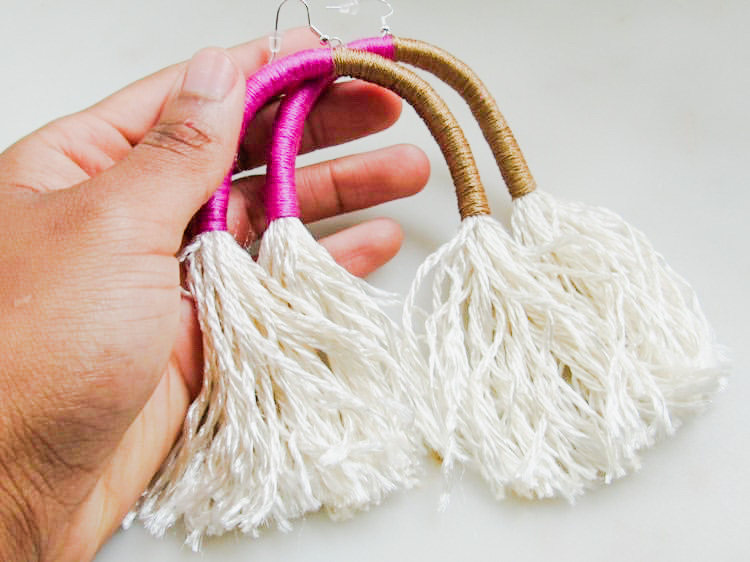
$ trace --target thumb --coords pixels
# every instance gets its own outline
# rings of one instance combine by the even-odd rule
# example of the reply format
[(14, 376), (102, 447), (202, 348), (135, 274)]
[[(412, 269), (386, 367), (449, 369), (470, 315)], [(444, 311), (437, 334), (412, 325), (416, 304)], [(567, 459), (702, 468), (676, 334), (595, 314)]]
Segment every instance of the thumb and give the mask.
[(147, 132), (126, 158), (92, 180), (103, 193), (97, 194), (120, 212), (135, 213), (139, 221), (160, 227), (161, 242), (173, 253), (178, 248), (184, 231), (190, 219), (221, 183), (232, 165), (238, 144), (244, 105), (245, 80), (242, 73), (226, 50), (211, 48), (200, 51), (190, 60), (165, 103), (157, 124)]

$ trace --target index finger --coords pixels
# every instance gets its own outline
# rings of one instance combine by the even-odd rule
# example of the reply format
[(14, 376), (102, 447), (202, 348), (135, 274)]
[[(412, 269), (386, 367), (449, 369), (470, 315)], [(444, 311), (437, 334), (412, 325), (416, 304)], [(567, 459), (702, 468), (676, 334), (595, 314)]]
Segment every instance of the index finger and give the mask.
[[(164, 103), (187, 62), (183, 62), (161, 70), (126, 87), (86, 110), (110, 125), (122, 134), (132, 146), (137, 144), (149, 129), (157, 122)], [(229, 49), (231, 55), (246, 77), (252, 74), (268, 62), (270, 55), (268, 37), (263, 37)], [(318, 39), (308, 28), (298, 28), (284, 33), (280, 57), (302, 50), (320, 46)]]

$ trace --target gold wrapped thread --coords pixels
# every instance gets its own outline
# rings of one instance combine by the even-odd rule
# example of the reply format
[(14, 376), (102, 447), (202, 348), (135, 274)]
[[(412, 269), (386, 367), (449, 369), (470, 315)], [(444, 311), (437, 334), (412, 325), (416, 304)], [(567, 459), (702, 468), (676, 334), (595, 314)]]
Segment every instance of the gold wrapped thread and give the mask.
[(394, 38), (396, 60), (410, 64), (433, 74), (457, 91), (466, 101), (479, 124), (485, 138), (488, 142), (505, 181), (508, 191), (514, 199), (521, 197), (534, 191), (536, 184), (512, 132), (489, 91), (476, 74), (470, 67), (444, 50), (421, 41), (402, 38)]
[(337, 75), (357, 77), (372, 82), (395, 92), (412, 105), (425, 123), (440, 147), (449, 168), (455, 186), (459, 209), (462, 219), (471, 216), (490, 214), (490, 210), (474, 159), (467, 141), (458, 123), (445, 103), (427, 83), (411, 71), (377, 55), (343, 48), (333, 50), (333, 58)]

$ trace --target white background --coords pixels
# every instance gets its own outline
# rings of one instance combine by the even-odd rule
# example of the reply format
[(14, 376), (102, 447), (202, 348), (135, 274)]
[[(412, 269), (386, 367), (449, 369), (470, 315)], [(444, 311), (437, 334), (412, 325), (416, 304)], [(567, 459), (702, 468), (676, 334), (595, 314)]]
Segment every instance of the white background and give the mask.
[[(489, 85), (517, 136), (541, 188), (560, 197), (608, 206), (645, 231), (671, 264), (693, 283), (721, 341), (732, 348), (735, 368), (728, 388), (705, 413), (646, 455), (642, 471), (581, 499), (574, 507), (561, 502), (494, 501), (479, 478), (466, 473), (446, 513), (437, 513), (440, 480), (435, 474), (419, 489), (391, 497), (383, 506), (340, 525), (312, 515), (288, 535), (271, 532), (256, 540), (236, 535), (209, 542), (202, 556), (191, 555), (176, 535), (156, 541), (139, 528), (117, 534), (99, 553), (98, 562), (200, 559), (205, 561), (480, 560), (723, 560), (748, 560), (750, 385), (748, 381), (748, 240), (750, 124), (750, 3), (745, 0), (572, 0), (561, 2), (539, 0), (394, 2), (393, 33), (436, 43), (469, 63)], [(0, 1), (0, 68), (3, 74), (0, 113), (0, 149), (53, 118), (83, 108), (124, 85), (210, 45), (230, 46), (271, 31), (276, 3), (232, 0)], [(321, 158), (403, 142), (415, 142), (429, 153), (434, 171), (426, 190), (418, 196), (323, 224), (326, 232), (365, 216), (389, 215), (402, 221), (407, 240), (398, 258), (370, 279), (374, 284), (404, 293), (420, 260), (455, 231), (458, 221), (450, 178), (436, 146), (409, 107), (398, 124), (386, 133), (312, 157)], [(505, 221), (510, 207), (500, 177), (477, 129), (455, 94), (446, 93), (474, 148), (496, 215)], [(364, 4), (357, 18), (326, 13), (326, 0), (310, 0), (315, 23), (325, 31), (346, 40), (378, 34), (378, 7)], [(289, 2), (282, 15), (282, 28), (303, 24), (303, 11)]]

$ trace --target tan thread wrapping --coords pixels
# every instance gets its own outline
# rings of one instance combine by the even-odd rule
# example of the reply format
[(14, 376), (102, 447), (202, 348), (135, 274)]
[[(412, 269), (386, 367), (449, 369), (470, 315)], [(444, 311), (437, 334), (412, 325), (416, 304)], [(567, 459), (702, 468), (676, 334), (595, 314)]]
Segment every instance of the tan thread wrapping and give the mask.
[(455, 186), (458, 204), (462, 219), (471, 216), (490, 214), (490, 210), (474, 159), (467, 141), (458, 123), (445, 103), (427, 83), (411, 71), (379, 56), (370, 53), (340, 48), (334, 50), (333, 57), (337, 75), (358, 78), (377, 84), (395, 92), (412, 105), (425, 123), (440, 147), (449, 168)]
[(508, 125), (491, 94), (473, 70), (464, 63), (442, 49), (418, 40), (401, 38), (394, 38), (396, 60), (430, 72), (458, 92), (466, 101), (479, 124), (485, 138), (489, 144), (509, 192), (514, 199), (519, 198), (534, 191), (536, 185), (519, 147)]

